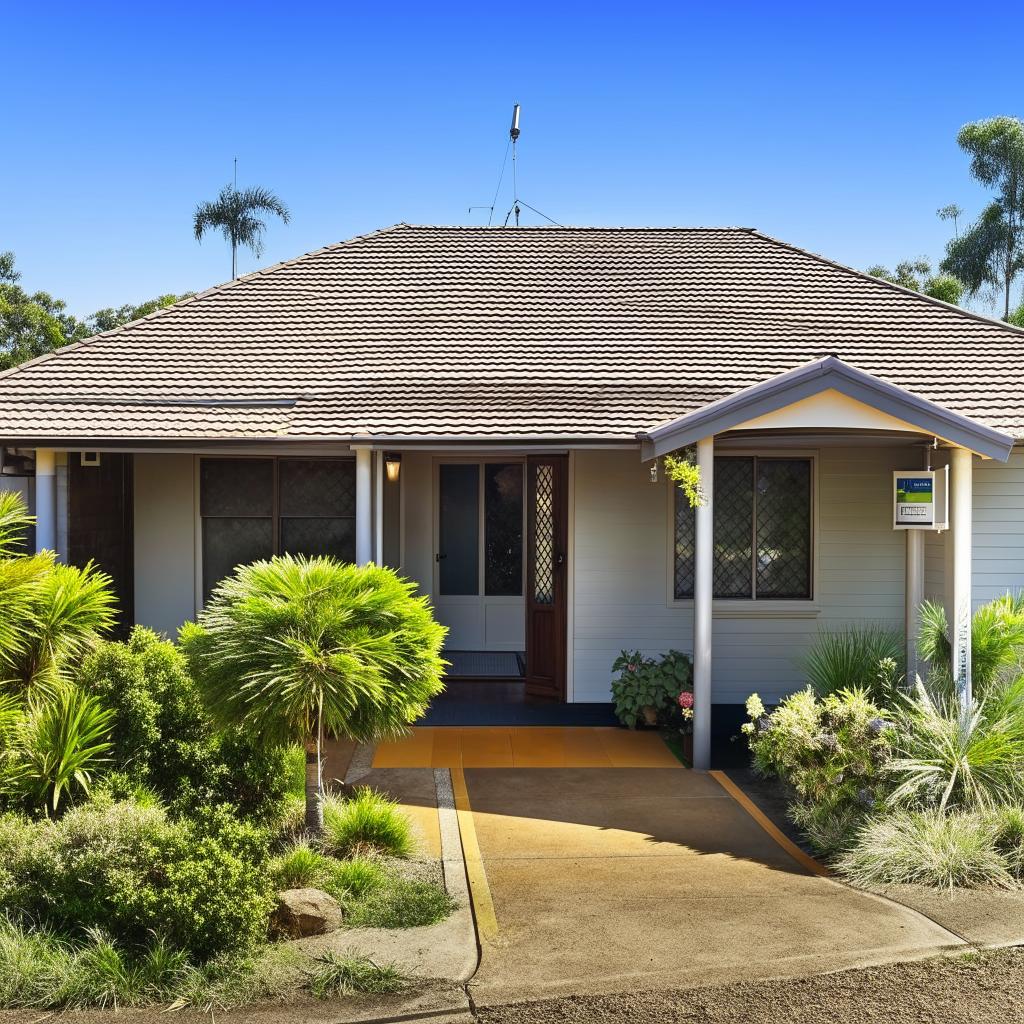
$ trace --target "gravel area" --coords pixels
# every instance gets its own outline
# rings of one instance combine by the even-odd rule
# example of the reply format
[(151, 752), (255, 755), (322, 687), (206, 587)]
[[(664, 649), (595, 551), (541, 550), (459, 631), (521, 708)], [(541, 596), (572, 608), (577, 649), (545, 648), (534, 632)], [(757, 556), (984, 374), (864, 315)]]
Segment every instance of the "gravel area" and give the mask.
[(549, 1024), (566, 1021), (575, 1024), (600, 1024), (604, 1022), (712, 1024), (895, 1024), (976, 1024), (999, 1024), (1024, 1021), (1024, 947), (849, 971), (795, 980), (784, 980), (681, 991), (643, 992), (610, 996), (584, 996), (499, 1007), (477, 1007), (479, 1024)]

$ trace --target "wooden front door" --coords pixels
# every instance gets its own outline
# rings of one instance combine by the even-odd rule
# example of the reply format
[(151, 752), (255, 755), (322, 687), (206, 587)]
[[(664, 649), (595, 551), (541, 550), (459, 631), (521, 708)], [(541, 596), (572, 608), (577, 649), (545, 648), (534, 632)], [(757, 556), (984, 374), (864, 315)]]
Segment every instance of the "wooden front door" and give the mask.
[(529, 456), (527, 461), (526, 689), (528, 694), (564, 701), (566, 696), (568, 488), (568, 460), (566, 456)]
[(83, 465), (80, 452), (68, 452), (68, 560), (72, 565), (83, 566), (91, 561), (111, 577), (117, 598), (119, 633), (125, 636), (134, 621), (133, 596), (134, 589), (132, 508), (133, 504), (132, 455), (99, 452), (99, 465)]

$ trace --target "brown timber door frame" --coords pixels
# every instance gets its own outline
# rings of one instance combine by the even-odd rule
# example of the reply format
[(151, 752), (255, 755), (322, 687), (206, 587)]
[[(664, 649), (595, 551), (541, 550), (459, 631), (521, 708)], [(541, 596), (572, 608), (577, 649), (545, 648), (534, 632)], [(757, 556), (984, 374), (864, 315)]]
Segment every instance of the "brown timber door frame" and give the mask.
[(560, 701), (566, 700), (568, 564), (568, 457), (563, 455), (527, 457), (526, 562), (526, 689), (528, 694)]

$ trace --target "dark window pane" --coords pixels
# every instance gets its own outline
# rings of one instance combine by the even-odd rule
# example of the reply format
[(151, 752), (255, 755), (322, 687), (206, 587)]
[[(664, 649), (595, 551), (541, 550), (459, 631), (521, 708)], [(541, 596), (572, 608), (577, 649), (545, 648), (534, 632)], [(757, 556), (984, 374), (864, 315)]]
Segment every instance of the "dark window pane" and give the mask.
[(715, 458), (714, 484), (714, 596), (720, 598), (750, 598), (752, 589), (751, 573), (753, 510), (753, 458)]
[(674, 565), (674, 594), (677, 599), (694, 597), (695, 550), (695, 513), (683, 491), (673, 483), (675, 526)]
[(282, 459), (279, 464), (280, 510), (281, 516), (305, 516), (346, 517), (355, 515), (355, 469), (353, 461)]
[(273, 552), (272, 520), (268, 518), (208, 518), (203, 521), (202, 561), (204, 598), (208, 598), (213, 587), (224, 578), (232, 573), (237, 566), (271, 557)]
[(485, 594), (491, 596), (520, 596), (522, 592), (523, 545), (523, 464), (486, 464), (485, 469)]
[(809, 461), (801, 459), (768, 459), (758, 461), (757, 492), (757, 597), (764, 599), (811, 598), (811, 478)]
[(478, 595), (479, 589), (479, 466), (474, 464), (442, 464), (439, 468), (440, 491), (439, 538), (439, 593), (446, 595)]
[(281, 553), (298, 554), (313, 556), (330, 556), (342, 561), (355, 562), (355, 522), (353, 518), (314, 518), (286, 517), (281, 519)]
[(273, 461), (268, 459), (205, 459), (201, 460), (200, 502), (202, 516), (271, 516), (273, 509)]

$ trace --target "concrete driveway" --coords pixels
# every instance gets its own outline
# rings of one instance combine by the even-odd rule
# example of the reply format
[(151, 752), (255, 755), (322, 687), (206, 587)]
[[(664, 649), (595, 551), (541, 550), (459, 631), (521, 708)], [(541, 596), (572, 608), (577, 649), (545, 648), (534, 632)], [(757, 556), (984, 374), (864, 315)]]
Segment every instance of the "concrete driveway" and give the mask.
[(483, 938), (481, 965), (469, 988), (479, 1006), (564, 994), (624, 991), (647, 987), (682, 987), (807, 974), (922, 956), (963, 944), (961, 939), (913, 910), (809, 873), (783, 850), (713, 778), (680, 768), (468, 768), (464, 771), (477, 839), (497, 922), (497, 935)]
[(441, 727), (416, 729), (411, 736), (378, 746), (371, 757), (374, 770), (429, 768), (451, 772), (481, 948), (481, 962), (469, 990), (480, 1006), (551, 996), (629, 991), (641, 988), (680, 988), (811, 974), (924, 956), (967, 945), (962, 938), (915, 910), (812, 873), (761, 826), (744, 806), (716, 778), (682, 768), (656, 734), (612, 729), (566, 728)]

